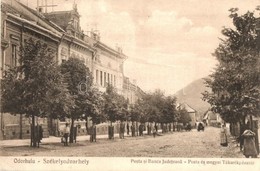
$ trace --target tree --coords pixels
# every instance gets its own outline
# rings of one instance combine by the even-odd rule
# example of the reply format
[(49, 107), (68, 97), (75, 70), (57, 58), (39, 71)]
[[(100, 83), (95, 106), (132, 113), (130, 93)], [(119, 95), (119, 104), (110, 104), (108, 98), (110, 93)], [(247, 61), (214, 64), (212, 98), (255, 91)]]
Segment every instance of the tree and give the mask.
[(103, 108), (104, 100), (102, 96), (102, 94), (98, 89), (94, 87), (90, 87), (89, 93), (87, 99), (88, 97), (88, 101), (92, 102), (87, 105), (86, 106), (86, 114), (84, 119), (87, 120), (87, 117), (90, 117), (93, 123), (98, 124), (102, 122), (106, 121), (106, 118), (103, 112)]
[(147, 94), (144, 98), (149, 107), (146, 107), (146, 112), (148, 115), (148, 121), (150, 122), (154, 122), (156, 123), (161, 122), (162, 110), (161, 110), (164, 103), (163, 97), (164, 99), (164, 93), (160, 90), (158, 89), (153, 92), (154, 93)]
[(163, 92), (159, 89), (151, 93), (144, 94), (141, 98), (137, 100), (136, 104), (132, 107), (130, 111), (132, 120), (133, 121), (148, 122), (146, 121), (152, 122), (169, 123), (173, 122), (178, 113), (176, 111), (176, 98), (172, 96), (165, 96)]
[(205, 80), (206, 85), (211, 88), (211, 92), (203, 92), (203, 99), (210, 103), (213, 111), (219, 113), (224, 121), (231, 123), (240, 122), (242, 128), (243, 126), (244, 128), (246, 116), (251, 115), (257, 116), (260, 112), (260, 106), (259, 102), (260, 92), (260, 59), (259, 52), (257, 49), (256, 19), (253, 12), (248, 12), (242, 15), (238, 15), (238, 9), (233, 8), (229, 10), (231, 11), (230, 17), (233, 21), (234, 28), (223, 28), (222, 33), (226, 38), (221, 40), (221, 42), (215, 51), (214, 56), (218, 59), (219, 63), (213, 74), (211, 74), (209, 78)]
[(122, 96), (117, 93), (115, 88), (112, 85), (108, 84), (107, 85), (106, 90), (103, 94), (104, 103), (103, 104), (103, 112), (106, 117), (109, 122), (110, 120), (109, 133), (108, 131), (109, 137), (109, 139), (113, 139), (114, 135), (114, 128), (112, 125), (112, 123), (119, 120), (122, 121), (127, 119), (128, 107), (127, 100)]
[(163, 123), (170, 123), (174, 122), (174, 121), (176, 117), (177, 112), (176, 109), (176, 98), (171, 96), (168, 96), (164, 98), (164, 106), (163, 104), (161, 111), (162, 109), (162, 114), (161, 119)]
[(69, 60), (63, 62), (60, 67), (61, 67), (61, 73), (64, 75), (66, 84), (68, 85), (68, 89), (70, 94), (73, 98), (75, 102), (75, 105), (71, 107), (71, 115), (67, 116), (71, 118), (70, 140), (70, 143), (73, 143), (74, 133), (74, 121), (83, 117), (83, 116), (90, 107), (88, 107), (92, 105), (92, 101), (89, 97), (89, 93), (90, 94), (92, 89), (91, 88), (93, 79), (91, 74), (89, 70), (84, 64), (82, 61), (76, 58), (69, 58)]
[(104, 104), (103, 110), (104, 114), (106, 114), (107, 118), (111, 123), (111, 127), (112, 125), (112, 123), (118, 120), (126, 120), (127, 118), (127, 106), (128, 108), (127, 100), (122, 96), (117, 93), (115, 88), (112, 85), (108, 84), (106, 90), (107, 91), (103, 94)]
[(40, 117), (62, 117), (62, 115), (70, 113), (70, 106), (74, 106), (74, 101), (67, 92), (68, 91), (65, 84), (63, 84), (64, 81), (54, 57), (54, 51), (50, 49), (47, 45), (31, 39), (27, 40), (21, 48), (19, 63), (21, 65), (8, 69), (2, 81), (2, 106), (3, 112), (8, 112), (12, 114), (24, 114), (28, 117), (32, 117), (31, 146), (36, 147), (37, 138), (37, 134), (35, 131), (35, 116)]

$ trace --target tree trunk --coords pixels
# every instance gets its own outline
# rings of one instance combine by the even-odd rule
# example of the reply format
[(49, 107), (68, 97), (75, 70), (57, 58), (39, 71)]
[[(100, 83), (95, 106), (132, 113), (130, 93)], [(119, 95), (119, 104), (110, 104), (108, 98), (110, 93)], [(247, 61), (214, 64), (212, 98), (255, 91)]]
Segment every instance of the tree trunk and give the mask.
[(108, 135), (109, 139), (114, 139), (114, 128), (112, 124), (112, 120), (110, 123), (110, 126), (108, 128)]
[(138, 124), (138, 122), (136, 120), (136, 136), (140, 135), (138, 134), (139, 130), (138, 127), (139, 129)]
[(19, 138), (22, 139), (23, 138), (22, 133), (22, 114), (20, 114), (20, 133)]
[(86, 130), (87, 136), (89, 134), (88, 129), (88, 118), (86, 116), (85, 121), (86, 119), (85, 127), (86, 125)]
[(31, 134), (31, 145), (32, 147), (36, 147), (37, 146), (36, 143), (35, 128), (35, 117), (36, 116), (32, 115), (32, 119)]
[(71, 121), (71, 125), (70, 134), (69, 143), (73, 143), (74, 141), (74, 118), (72, 118)]

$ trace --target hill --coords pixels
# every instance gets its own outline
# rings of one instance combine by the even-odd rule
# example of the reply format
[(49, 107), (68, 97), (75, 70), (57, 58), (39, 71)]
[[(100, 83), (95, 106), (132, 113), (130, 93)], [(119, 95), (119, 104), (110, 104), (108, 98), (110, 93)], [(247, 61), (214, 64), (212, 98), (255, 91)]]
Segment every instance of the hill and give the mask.
[(202, 79), (198, 79), (187, 85), (187, 86), (175, 93), (175, 97), (177, 97), (177, 102), (180, 103), (186, 103), (190, 106), (197, 111), (199, 116), (203, 116), (203, 115), (210, 107), (209, 103), (206, 102), (202, 100), (202, 92), (211, 90), (204, 85), (204, 80)]

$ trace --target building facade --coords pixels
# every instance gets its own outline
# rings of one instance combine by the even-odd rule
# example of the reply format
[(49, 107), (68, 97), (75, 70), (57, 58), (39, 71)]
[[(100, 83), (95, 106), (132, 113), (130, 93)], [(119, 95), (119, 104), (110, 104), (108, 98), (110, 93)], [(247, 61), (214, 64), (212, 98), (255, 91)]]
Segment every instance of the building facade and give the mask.
[[(33, 13), (29, 10), (22, 4), (18, 3), (15, 1), (3, 1), (1, 4), (1, 57), (0, 61), (1, 65), (0, 76), (2, 78), (5, 70), (11, 67), (18, 66), (19, 64), (19, 53), (20, 49), (24, 42), (30, 39), (39, 40), (43, 43), (48, 44), (48, 47), (55, 51), (57, 51), (59, 44), (59, 38), (61, 35), (58, 30), (51, 26), (51, 24), (46, 21), (36, 14)], [(1, 139), (5, 139), (30, 138), (30, 120), (22, 115), (16, 116), (6, 113), (1, 113)], [(37, 118), (37, 123), (41, 124), (43, 128), (43, 136), (48, 138), (47, 118)]]
[[(19, 65), (18, 60), (19, 56), (18, 52), (24, 41), (30, 38), (41, 41), (46, 44), (56, 52), (56, 60), (60, 65), (63, 61), (73, 57), (80, 59), (90, 70), (94, 79), (94, 84), (100, 91), (104, 92), (108, 83), (114, 86), (118, 92), (120, 94), (127, 98), (133, 104), (136, 100), (137, 94), (141, 93), (141, 89), (132, 83), (123, 81), (125, 80), (123, 65), (127, 57), (123, 52), (121, 48), (117, 47), (114, 49), (101, 42), (99, 33), (96, 31), (91, 31), (86, 34), (81, 30), (80, 21), (80, 17), (75, 3), (72, 10), (46, 13), (42, 13), (42, 10), (36, 11), (28, 7), (17, 1), (2, 0), (1, 5), (1, 42), (0, 77), (2, 78), (4, 70), (16, 65)], [(1, 128), (0, 139), (7, 139), (30, 138), (30, 119), (23, 117), (22, 115), (16, 116), (4, 113), (1, 113)], [(37, 120), (39, 124), (43, 125), (44, 129), (44, 137), (48, 137), (50, 135), (58, 136), (63, 127), (68, 120), (63, 121), (46, 118), (38, 118)], [(85, 126), (86, 121), (76, 121), (74, 125), (80, 125), (78, 132), (80, 134), (85, 134), (86, 127)]]

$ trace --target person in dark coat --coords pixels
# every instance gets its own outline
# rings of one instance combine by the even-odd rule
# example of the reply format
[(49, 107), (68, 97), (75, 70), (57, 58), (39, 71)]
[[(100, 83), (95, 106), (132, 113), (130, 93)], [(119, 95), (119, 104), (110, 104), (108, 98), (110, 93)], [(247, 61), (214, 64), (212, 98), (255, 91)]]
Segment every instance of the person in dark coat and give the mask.
[(142, 124), (140, 124), (139, 127), (139, 136), (143, 136), (144, 125)]
[(243, 153), (247, 159), (248, 158), (251, 156), (253, 158), (257, 158), (258, 153), (256, 148), (255, 141), (255, 133), (252, 131), (248, 129), (247, 129), (243, 132), (242, 137), (243, 135), (244, 145)]
[(38, 128), (38, 135), (39, 133), (38, 137), (38, 141), (40, 144), (43, 137), (43, 130), (42, 125), (40, 125), (38, 126), (39, 130)]
[(155, 126), (154, 125), (156, 132), (158, 132), (158, 127), (156, 123)]

